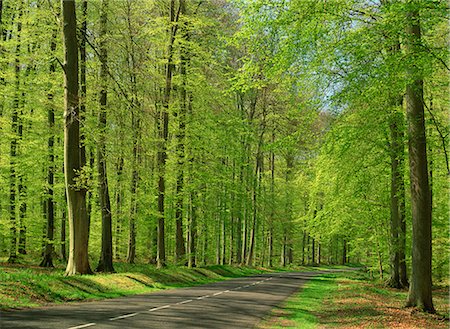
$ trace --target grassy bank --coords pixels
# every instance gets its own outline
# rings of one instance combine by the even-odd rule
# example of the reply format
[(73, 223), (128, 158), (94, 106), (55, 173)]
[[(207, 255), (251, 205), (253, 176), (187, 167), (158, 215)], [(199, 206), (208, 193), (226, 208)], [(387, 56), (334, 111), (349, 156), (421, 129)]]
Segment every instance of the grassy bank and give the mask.
[(295, 295), (289, 299), (279, 308), (273, 311), (272, 315), (260, 325), (260, 329), (279, 328), (377, 328), (449, 328), (449, 321), (448, 317), (449, 311), (448, 287), (436, 287), (433, 292), (433, 299), (437, 314), (433, 315), (420, 312), (414, 309), (404, 307), (408, 291), (388, 288), (380, 283), (368, 280), (363, 272), (345, 272), (322, 275), (312, 279)]
[(190, 286), (223, 280), (230, 278), (258, 274), (269, 271), (268, 269), (258, 268), (223, 266), (209, 266), (190, 269), (183, 267), (170, 267), (159, 270), (150, 265), (132, 265), (124, 263), (115, 263), (116, 274), (101, 274), (65, 277), (63, 268), (49, 269), (26, 265), (14, 265), (0, 264), (0, 309), (4, 310), (8, 309), (40, 306), (52, 303), (62, 303), (94, 299), (110, 298), (165, 289)]

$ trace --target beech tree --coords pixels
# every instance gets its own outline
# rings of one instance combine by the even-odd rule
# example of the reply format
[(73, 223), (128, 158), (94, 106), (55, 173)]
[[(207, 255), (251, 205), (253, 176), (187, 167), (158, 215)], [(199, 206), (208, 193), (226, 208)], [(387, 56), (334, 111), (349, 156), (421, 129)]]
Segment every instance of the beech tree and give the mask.
[(78, 55), (75, 1), (62, 1), (63, 34), (65, 62), (64, 63), (64, 81), (65, 91), (64, 98), (65, 102), (64, 117), (65, 122), (64, 129), (64, 170), (67, 196), (69, 231), (69, 256), (65, 275), (84, 274), (88, 274), (92, 273), (89, 263), (88, 252), (88, 233), (89, 229), (86, 205), (86, 189), (83, 180), (84, 179), (80, 147), (80, 118), (78, 82)]
[(410, 173), (412, 220), (413, 231), (412, 242), (412, 269), (411, 284), (408, 297), (407, 306), (416, 306), (428, 312), (435, 312), (432, 300), (432, 284), (431, 267), (432, 255), (431, 251), (432, 245), (431, 228), (432, 224), (431, 211), (431, 197), (428, 176), (428, 168), (425, 129), (423, 89), (423, 81), (421, 67), (417, 60), (417, 56), (421, 43), (420, 15), (418, 9), (414, 7), (418, 1), (407, 1), (408, 8), (406, 14), (406, 42), (408, 58), (407, 74), (409, 79), (406, 89), (406, 107), (408, 128), (409, 161)]

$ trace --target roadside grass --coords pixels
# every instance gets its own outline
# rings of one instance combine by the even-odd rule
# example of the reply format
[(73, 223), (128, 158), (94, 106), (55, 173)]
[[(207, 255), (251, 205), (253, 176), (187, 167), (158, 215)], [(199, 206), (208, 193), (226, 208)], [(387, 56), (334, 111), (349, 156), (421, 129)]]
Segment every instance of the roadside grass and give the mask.
[(408, 291), (388, 288), (381, 283), (368, 280), (365, 273), (361, 271), (354, 272), (342, 272), (318, 276), (307, 282), (303, 288), (280, 307), (273, 312), (272, 316), (265, 320), (258, 328), (264, 329), (275, 328), (346, 328), (411, 328), (430, 329), (449, 328), (449, 292), (448, 287), (436, 287), (433, 291), (433, 299), (437, 314), (424, 313), (412, 308), (404, 308)]
[(61, 266), (53, 269), (43, 268), (37, 266), (0, 263), (0, 309), (5, 310), (18, 308), (42, 306), (51, 303), (61, 303), (97, 299), (110, 298), (179, 287), (185, 287), (224, 280), (231, 278), (265, 273), (276, 269), (225, 266), (208, 266), (189, 269), (185, 267), (170, 266), (163, 269), (157, 269), (152, 265), (140, 264), (114, 263), (116, 273), (110, 274), (78, 275), (68, 277), (64, 276), (64, 270)]
[(271, 316), (262, 322), (258, 327), (259, 329), (280, 328), (301, 328), (308, 329), (317, 328), (319, 324), (319, 320), (316, 315), (316, 311), (322, 307), (323, 300), (329, 295), (336, 291), (338, 287), (336, 280), (337, 274), (331, 273), (317, 276), (311, 279), (302, 287), (300, 291), (286, 301), (281, 307), (274, 310)]

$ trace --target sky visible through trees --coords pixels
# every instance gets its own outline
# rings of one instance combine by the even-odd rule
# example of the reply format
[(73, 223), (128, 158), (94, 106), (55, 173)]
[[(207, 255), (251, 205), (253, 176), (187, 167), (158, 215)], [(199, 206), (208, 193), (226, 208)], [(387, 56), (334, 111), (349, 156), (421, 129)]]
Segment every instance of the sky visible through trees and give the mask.
[(392, 287), (410, 289), (407, 304), (433, 313), (431, 283), (447, 279), (449, 266), (448, 177), (448, 110), (449, 106), (448, 3), (440, 0), (318, 1), (292, 0), (145, 0), (90, 0), (62, 1), (0, 0), (0, 257), (13, 264), (28, 258), (45, 267), (67, 262), (66, 275), (114, 271), (113, 261), (148, 263), (160, 268), (172, 264), (193, 267), (206, 264), (225, 264), (257, 266), (308, 264), (362, 264)]

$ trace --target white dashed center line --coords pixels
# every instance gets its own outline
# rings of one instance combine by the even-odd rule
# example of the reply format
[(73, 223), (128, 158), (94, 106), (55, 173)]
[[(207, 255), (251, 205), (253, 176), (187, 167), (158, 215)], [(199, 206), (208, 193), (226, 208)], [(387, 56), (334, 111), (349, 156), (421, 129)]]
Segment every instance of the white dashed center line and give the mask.
[(97, 324), (95, 323), (90, 323), (86, 324), (73, 327), (67, 328), (70, 329), (79, 329), (89, 327)]
[(108, 319), (111, 321), (112, 321), (116, 320), (121, 319), (132, 317), (138, 314), (139, 313), (130, 313), (132, 314), (128, 314), (120, 316), (113, 318)]
[(203, 296), (197, 297), (197, 300), (199, 300), (210, 297), (209, 295), (207, 295)]
[[(259, 284), (269, 280), (273, 279), (273, 277), (270, 277), (263, 280), (242, 286), (236, 287), (229, 290), (222, 291), (214, 293), (212, 296), (217, 296), (223, 294), (223, 293), (227, 293), (233, 290), (238, 290)], [(131, 317), (135, 316), (140, 313), (129, 313), (131, 314), (127, 314), (109, 319), (111, 321), (128, 318)], [(87, 324), (71, 327), (67, 329), (80, 329), (85, 328), (96, 325), (96, 323), (87, 323)], [(153, 308), (148, 310), (148, 312), (153, 312), (173, 306), (169, 304), (162, 306)], [(180, 305), (188, 303), (194, 301), (191, 299), (187, 300), (185, 300), (177, 303), (172, 305), (179, 305)], [(196, 298), (197, 300), (201, 300), (206, 298), (211, 297), (211, 295), (204, 295), (206, 296), (201, 296)]]
[(157, 311), (163, 309), (168, 308), (171, 306), (169, 305), (166, 305), (162, 306), (150, 309), (147, 311), (152, 312)]
[(186, 300), (181, 302), (175, 303), (178, 305), (184, 304), (194, 301), (192, 300)]

